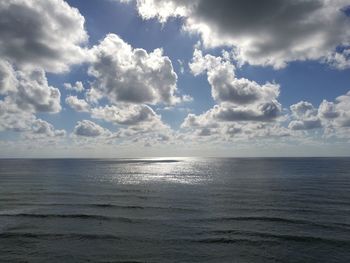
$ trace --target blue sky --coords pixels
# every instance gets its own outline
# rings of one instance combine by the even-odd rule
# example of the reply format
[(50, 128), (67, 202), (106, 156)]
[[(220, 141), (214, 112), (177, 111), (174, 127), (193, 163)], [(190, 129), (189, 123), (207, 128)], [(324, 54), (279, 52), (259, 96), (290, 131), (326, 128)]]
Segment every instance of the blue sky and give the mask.
[[(350, 111), (350, 21), (347, 1), (299, 1), (294, 5), (289, 1), (264, 1), (259, 11), (250, 1), (223, 1), (219, 4), (206, 0), (197, 0), (192, 3), (168, 0), (123, 1), (113, 0), (66, 0), (34, 1), (12, 0), (0, 6), (0, 12), (6, 19), (0, 22), (0, 37), (9, 39), (8, 44), (0, 41), (0, 57), (2, 64), (0, 68), (0, 129), (1, 157), (53, 156), (120, 157), (179, 155), (232, 156), (348, 155)], [(22, 23), (32, 23), (27, 35), (17, 28)], [(73, 89), (77, 81), (83, 84), (82, 91)], [(326, 13), (329, 18), (323, 26), (319, 20)], [(226, 11), (242, 10), (233, 18)], [(139, 61), (138, 49), (143, 49), (141, 57), (148, 59)], [(275, 12), (275, 21), (270, 21), (271, 12)], [(17, 16), (20, 22), (8, 24)], [(124, 66), (125, 56), (132, 59)], [(153, 51), (160, 48), (163, 52), (159, 54)]]

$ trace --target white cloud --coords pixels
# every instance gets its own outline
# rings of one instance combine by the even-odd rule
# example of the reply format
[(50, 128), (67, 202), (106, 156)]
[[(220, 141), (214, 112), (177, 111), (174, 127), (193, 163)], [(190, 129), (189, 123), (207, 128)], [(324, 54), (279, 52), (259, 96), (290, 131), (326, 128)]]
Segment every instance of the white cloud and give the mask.
[(0, 130), (9, 130), (21, 132), (28, 132), (37, 120), (34, 114), (41, 112), (57, 113), (61, 110), (60, 99), (60, 90), (49, 85), (43, 70), (37, 70), (29, 72), (25, 71), (15, 71), (11, 64), (0, 59), (0, 94), (4, 97), (0, 102)]
[(314, 117), (317, 113), (317, 111), (311, 103), (304, 101), (300, 101), (302, 102), (299, 102), (290, 106), (291, 111), (294, 117), (299, 118), (303, 118)]
[(324, 61), (332, 66), (333, 67), (342, 70), (350, 68), (350, 48), (347, 48), (340, 52), (335, 52), (328, 55), (324, 60)]
[(1, 99), (0, 101), (0, 130), (9, 130), (13, 131), (20, 132), (28, 130), (33, 122), (36, 118), (35, 117), (32, 113), (24, 111), (19, 110), (17, 106), (7, 100), (2, 101)]
[(320, 119), (316, 118), (310, 118), (312, 119), (299, 120), (295, 120), (290, 122), (288, 126), (291, 130), (308, 130), (315, 129), (323, 127), (322, 126)]
[(71, 64), (78, 63), (85, 59), (86, 51), (80, 46), (87, 41), (88, 36), (84, 28), (84, 18), (77, 9), (70, 6), (63, 0), (8, 0), (0, 2), (0, 56), (22, 68), (31, 69), (42, 68), (46, 71), (53, 72), (58, 72), (67, 71)]
[(290, 106), (290, 110), (291, 110), (294, 120), (293, 120), (289, 123), (288, 128), (292, 130), (310, 130), (320, 128), (322, 127), (321, 121), (318, 116), (317, 114), (317, 110), (311, 103), (304, 101), (302, 101), (297, 103)]
[(340, 128), (343, 127), (350, 127), (350, 91), (344, 95), (337, 97), (334, 102), (329, 102), (325, 100), (322, 102), (320, 106), (318, 111), (320, 116), (323, 120), (327, 126), (331, 126)]
[[(276, 68), (284, 67), (289, 61), (304, 60), (324, 60), (328, 57), (332, 57), (337, 46), (347, 46), (350, 42), (350, 19), (345, 15), (344, 8), (350, 4), (345, 0), (316, 0), (312, 1), (296, 0), (268, 0), (264, 1), (244, 0), (235, 1), (227, 0), (216, 1), (208, 0), (196, 0), (192, 1), (176, 0), (136, 0), (139, 14), (145, 19), (156, 18), (164, 22), (170, 17), (184, 17), (184, 29), (189, 32), (199, 34), (205, 47), (216, 47), (224, 45), (234, 47), (236, 59), (243, 62), (247, 62), (253, 65), (270, 65)], [(340, 68), (344, 64), (340, 61)]]
[(350, 91), (344, 95), (337, 97), (334, 102), (330, 102), (326, 100), (322, 101), (318, 108), (315, 108), (312, 104), (308, 102), (302, 101), (291, 106), (291, 110), (293, 119), (289, 124), (288, 128), (295, 130), (309, 130), (323, 127), (325, 132), (327, 136), (333, 135), (342, 134), (350, 127)]
[(181, 60), (179, 59), (177, 60), (180, 68), (180, 73), (183, 74), (184, 74), (185, 70), (184, 66), (184, 62)]
[(125, 144), (143, 143), (151, 146), (158, 143), (170, 143), (174, 137), (172, 129), (161, 121), (161, 116), (156, 114), (149, 106), (141, 104), (127, 104), (120, 104), (94, 108), (91, 111), (92, 118), (100, 119), (114, 124), (118, 126), (118, 130), (107, 138), (111, 141), (116, 139)]
[(186, 103), (191, 102), (194, 100), (193, 97), (192, 97), (189, 95), (183, 95), (182, 97), (182, 101)]
[(199, 128), (216, 128), (219, 126), (218, 122), (214, 121), (211, 117), (209, 112), (206, 112), (206, 113), (199, 115), (191, 114), (193, 113), (188, 114), (181, 126), (183, 128), (194, 128), (192, 127)]
[(214, 100), (219, 103), (212, 108), (200, 115), (188, 114), (181, 126), (181, 128), (191, 132), (197, 137), (206, 137), (215, 138), (218, 140), (227, 140), (235, 137), (235, 138), (266, 137), (272, 136), (279, 137), (287, 137), (291, 134), (287, 129), (276, 123), (282, 114), (282, 105), (277, 101), (280, 91), (280, 85), (273, 83), (268, 83), (261, 85), (253, 81), (243, 78), (237, 78), (235, 74), (235, 67), (229, 60), (230, 58), (225, 51), (222, 56), (203, 55), (202, 52), (196, 49), (192, 60), (189, 66), (192, 73), (196, 76), (200, 74), (206, 73), (208, 81), (211, 87), (211, 93)]
[(60, 137), (66, 133), (62, 130), (55, 130), (52, 125), (36, 117), (36, 113), (56, 113), (61, 110), (59, 89), (49, 85), (45, 71), (56, 73), (60, 73), (68, 70), (70, 65), (81, 62), (87, 58), (87, 50), (82, 47), (88, 38), (87, 34), (84, 28), (84, 18), (77, 9), (69, 6), (65, 1), (59, 0), (9, 0), (0, 2), (0, 93), (3, 97), (0, 101), (0, 129), (5, 130), (24, 131), (26, 138)]
[(11, 64), (4, 60), (0, 60), (0, 95), (3, 95), (9, 93), (7, 92), (12, 92), (16, 91), (16, 86), (17, 88), (18, 83), (15, 71), (12, 66)]
[(81, 120), (83, 121), (78, 121), (74, 129), (74, 132), (73, 132), (76, 136), (89, 137), (96, 137), (109, 135), (110, 133), (108, 130), (93, 122), (88, 120)]
[(340, 113), (337, 111), (336, 106), (333, 102), (328, 102), (327, 100), (323, 100), (318, 109), (318, 116), (319, 114), (320, 118), (329, 119), (333, 119), (339, 117)]
[(182, 124), (182, 128), (191, 128), (195, 127), (200, 128), (199, 135), (209, 135), (215, 133), (212, 129), (219, 125), (218, 122), (271, 122), (276, 120), (280, 115), (282, 111), (282, 107), (277, 100), (280, 88), (278, 84), (267, 83), (262, 85), (244, 78), (236, 78), (234, 65), (229, 61), (226, 55), (216, 57), (211, 55), (207, 55), (203, 56), (202, 52), (196, 49), (192, 60), (189, 65), (192, 72), (195, 76), (203, 73), (207, 74), (208, 81), (211, 87), (211, 93), (214, 100), (219, 103), (206, 112), (198, 116), (189, 114)]
[(214, 76), (209, 76), (209, 81), (213, 87), (213, 98), (217, 101), (226, 102), (230, 102), (243, 105), (251, 103), (255, 101), (268, 101), (272, 98), (276, 98), (279, 94), (279, 86), (275, 84), (268, 83), (261, 86), (255, 82), (244, 78), (238, 79), (230, 77), (230, 75), (225, 75), (229, 72), (221, 72)]
[(225, 122), (267, 122), (274, 121), (279, 115), (281, 111), (281, 106), (272, 102), (268, 103), (262, 104), (257, 107), (241, 106), (234, 106), (222, 104), (220, 105), (215, 105), (214, 107), (203, 114), (196, 116), (192, 114), (188, 115), (183, 124), (183, 127), (187, 127), (190, 122), (191, 126), (195, 126), (202, 127), (201, 123), (204, 122), (206, 127), (208, 123)]
[[(183, 5), (180, 4), (184, 1), (178, 1), (178, 3), (174, 1), (168, 1), (146, 0), (138, 0), (137, 5), (138, 11), (143, 18), (146, 19), (156, 18), (160, 20), (162, 23), (166, 22), (169, 17), (173, 17), (180, 16), (180, 17), (185, 16), (188, 12), (187, 8)], [(130, 2), (130, 0), (129, 1), (121, 0), (121, 2)]]
[(115, 105), (111, 106), (100, 107), (92, 109), (91, 113), (93, 118), (102, 119), (109, 122), (122, 125), (136, 125), (144, 123), (153, 123), (160, 122), (160, 118), (149, 106), (145, 105), (125, 104), (120, 105), (116, 106)]
[(242, 106), (229, 106), (224, 104), (220, 105), (216, 105), (211, 111), (210, 113), (214, 119), (221, 121), (230, 121), (228, 122), (237, 121), (261, 121), (265, 122), (272, 121), (279, 117), (281, 110), (281, 105), (277, 102), (265, 102), (267, 103), (262, 103), (258, 105)]
[(195, 49), (193, 59), (189, 66), (193, 74), (196, 75), (207, 72), (208, 81), (212, 89), (211, 91), (213, 99), (219, 102), (225, 102), (237, 105), (247, 105), (257, 103), (270, 102), (276, 99), (279, 95), (279, 85), (270, 83), (268, 83), (261, 85), (253, 81), (243, 78), (239, 79), (235, 77), (235, 67), (223, 57), (215, 57), (211, 55), (207, 55), (203, 56), (201, 51)]
[(60, 90), (49, 85), (47, 79), (43, 70), (37, 70), (32, 72), (17, 72), (18, 78), (18, 84), (16, 92), (12, 93), (9, 93), (8, 97), (21, 109), (30, 111), (35, 112), (49, 112), (56, 113), (61, 110), (60, 99)]
[(204, 73), (208, 71), (209, 72), (215, 71), (215, 68), (220, 67), (220, 68), (224, 68), (234, 76), (235, 66), (232, 64), (227, 60), (220, 56), (217, 57), (209, 54), (206, 54), (204, 57), (202, 51), (198, 49), (195, 49), (193, 55), (192, 61), (189, 64), (191, 71), (195, 76)]
[(44, 70), (37, 70), (29, 72), (23, 71), (15, 71), (9, 63), (1, 62), (0, 64), (7, 66), (0, 70), (0, 74), (2, 78), (0, 84), (0, 90), (2, 95), (4, 95), (4, 101), (8, 104), (16, 105), (17, 108), (23, 111), (28, 111), (33, 113), (38, 112), (50, 112), (55, 113), (61, 111), (60, 100), (60, 91), (56, 88), (49, 86)]
[(84, 87), (82, 82), (81, 81), (77, 81), (73, 86), (71, 83), (64, 83), (64, 85), (63, 85), (67, 90), (71, 91), (80, 92), (84, 91)]
[(3, 101), (0, 100), (0, 131), (7, 131), (22, 132), (25, 134), (25, 138), (29, 139), (33, 139), (53, 137), (64, 137), (66, 133), (65, 130), (56, 130), (53, 125), (41, 119), (37, 119), (35, 115), (32, 112), (20, 110), (16, 105), (11, 103), (7, 100)]
[(186, 118), (181, 127), (190, 133), (185, 138), (192, 138), (193, 142), (202, 138), (207, 138), (207, 140), (214, 140), (218, 142), (235, 140), (236, 141), (250, 141), (259, 138), (269, 139), (274, 138), (286, 138), (295, 135), (288, 129), (280, 125), (280, 123), (269, 122), (235, 121), (217, 121), (213, 115), (213, 109), (200, 115), (189, 114)]
[(34, 138), (40, 138), (45, 137), (43, 138), (50, 137), (63, 137), (66, 135), (66, 131), (64, 130), (56, 130), (53, 125), (45, 121), (40, 119), (36, 119), (32, 124), (31, 130), (29, 134), (27, 134), (27, 138), (29, 137), (33, 139)]
[(100, 44), (92, 48), (91, 53), (93, 58), (89, 70), (89, 74), (97, 79), (92, 85), (92, 89), (107, 97), (111, 103), (119, 103), (123, 102), (141, 104), (145, 103), (152, 104), (175, 104), (181, 100), (176, 94), (177, 90), (176, 86), (177, 76), (173, 69), (172, 63), (167, 56), (163, 56), (163, 50), (157, 49), (150, 53), (142, 49), (135, 49), (125, 42), (118, 36), (114, 34), (108, 34)]
[(78, 112), (89, 112), (90, 108), (89, 104), (83, 99), (79, 99), (75, 96), (70, 96), (66, 98), (65, 102), (73, 109)]

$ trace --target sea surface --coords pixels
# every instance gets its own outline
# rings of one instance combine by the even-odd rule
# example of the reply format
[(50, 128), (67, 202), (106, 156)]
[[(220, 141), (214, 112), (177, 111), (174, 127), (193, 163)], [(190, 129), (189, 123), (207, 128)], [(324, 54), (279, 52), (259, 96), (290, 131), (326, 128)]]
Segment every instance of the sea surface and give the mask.
[(0, 262), (198, 262), (343, 262), (350, 263), (350, 158), (344, 158), (203, 158), (181, 158), (175, 159), (18, 159), (0, 160)]

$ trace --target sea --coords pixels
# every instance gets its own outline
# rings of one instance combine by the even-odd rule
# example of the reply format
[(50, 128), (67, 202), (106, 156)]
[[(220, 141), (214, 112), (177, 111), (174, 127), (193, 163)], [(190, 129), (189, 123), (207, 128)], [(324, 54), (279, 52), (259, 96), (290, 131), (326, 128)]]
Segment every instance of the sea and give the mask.
[(0, 159), (0, 262), (104, 262), (293, 262), (343, 262), (350, 263), (350, 158), (154, 158), (146, 159)]

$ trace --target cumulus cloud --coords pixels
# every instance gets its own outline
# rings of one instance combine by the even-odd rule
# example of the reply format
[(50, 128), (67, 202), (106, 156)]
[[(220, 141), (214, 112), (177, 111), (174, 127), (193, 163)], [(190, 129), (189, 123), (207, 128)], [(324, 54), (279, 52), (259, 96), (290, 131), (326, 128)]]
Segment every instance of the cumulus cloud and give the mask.
[(345, 0), (315, 0), (311, 1), (297, 0), (266, 0), (262, 1), (246, 0), (233, 1), (229, 0), (216, 1), (208, 0), (181, 1), (175, 0), (135, 0), (139, 14), (145, 19), (156, 18), (164, 22), (170, 17), (184, 17), (184, 29), (192, 33), (198, 33), (206, 47), (216, 47), (225, 45), (234, 47), (236, 59), (255, 65), (270, 65), (276, 68), (284, 67), (288, 62), (298, 60), (323, 60), (328, 57), (332, 57), (337, 46), (348, 46), (350, 42), (350, 21), (343, 10), (350, 4)]
[(54, 129), (52, 125), (36, 117), (35, 113), (56, 113), (61, 110), (59, 89), (49, 85), (46, 75), (46, 71), (56, 73), (67, 71), (70, 65), (86, 60), (87, 51), (83, 46), (88, 37), (84, 27), (84, 19), (77, 9), (69, 6), (65, 1), (59, 0), (9, 0), (0, 2), (0, 93), (2, 97), (0, 101), (0, 129), (26, 132), (26, 136), (43, 137), (63, 136), (64, 131)]
[(198, 140), (198, 138), (204, 138), (213, 139), (219, 142), (222, 141), (229, 141), (236, 140), (244, 141), (259, 138), (269, 139), (270, 138), (286, 138), (292, 136), (293, 134), (290, 130), (284, 127), (280, 123), (268, 122), (260, 122), (246, 121), (242, 122), (238, 121), (218, 121), (212, 117), (212, 110), (200, 115), (189, 114), (185, 119), (181, 127), (187, 131), (187, 138), (192, 138), (192, 140)]
[(111, 103), (119, 103), (121, 102), (141, 104), (145, 103), (152, 104), (164, 103), (162, 104), (174, 104), (180, 101), (180, 97), (176, 96), (177, 89), (176, 84), (177, 80), (177, 76), (173, 69), (172, 63), (168, 57), (163, 55), (162, 49), (157, 49), (150, 53), (143, 49), (133, 48), (118, 36), (114, 34), (108, 34), (100, 44), (92, 48), (91, 53), (93, 58), (89, 70), (89, 74), (97, 79), (92, 86), (92, 90), (97, 90), (97, 94), (102, 94), (108, 98)]
[(33, 113), (29, 111), (24, 111), (20, 109), (14, 104), (8, 101), (10, 100), (1, 101), (0, 99), (0, 131), (5, 131), (24, 132), (26, 137), (33, 139), (51, 137), (64, 137), (66, 133), (65, 130), (56, 130), (53, 125), (41, 119), (37, 119)]
[(12, 92), (16, 91), (16, 86), (17, 88), (18, 83), (15, 71), (10, 63), (4, 60), (0, 60), (0, 95), (3, 95), (9, 93), (7, 92)]
[(350, 48), (346, 48), (348, 49), (345, 49), (341, 52), (335, 52), (330, 54), (326, 57), (325, 57), (324, 61), (333, 67), (338, 69), (342, 70), (350, 68)]
[(220, 106), (216, 105), (214, 108), (200, 115), (189, 114), (185, 119), (181, 126), (183, 135), (185, 133), (184, 140), (190, 138), (189, 141), (215, 141), (218, 143), (228, 141), (239, 141), (243, 142), (255, 140), (260, 138), (265, 140), (276, 138), (283, 140), (285, 138), (289, 138), (297, 134), (284, 126), (279, 122), (257, 120), (256, 117), (252, 121), (247, 121), (247, 116), (243, 117), (244, 121), (241, 121), (242, 118), (232, 117), (231, 115), (229, 119), (219, 119), (215, 115), (218, 111), (220, 114)]
[(217, 128), (219, 125), (220, 124), (211, 118), (209, 113), (208, 112), (203, 114), (198, 115), (192, 114), (193, 113), (188, 114), (181, 126), (183, 128), (194, 128), (192, 127), (199, 128)]
[(0, 131), (9, 131), (20, 132), (25, 133), (26, 138), (31, 138), (35, 139), (39, 138), (56, 137), (64, 137), (66, 133), (65, 130), (56, 130), (53, 125), (43, 120), (37, 118), (33, 113), (20, 110), (13, 104), (9, 103), (6, 101), (0, 101)]
[(60, 90), (49, 85), (44, 70), (37, 70), (28, 72), (24, 71), (15, 71), (9, 63), (4, 62), (0, 62), (0, 77), (1, 75), (0, 84), (0, 92), (5, 98), (6, 104), (11, 104), (16, 105), (18, 109), (34, 113), (37, 112), (51, 112), (55, 113), (61, 111), (60, 100)]
[(150, 131), (153, 129), (156, 130), (160, 128), (168, 127), (162, 122), (160, 115), (156, 114), (154, 110), (147, 105), (143, 104), (139, 104), (121, 103), (113, 105), (98, 106), (94, 106), (89, 104), (83, 99), (79, 99), (75, 96), (70, 96), (66, 98), (66, 103), (73, 109), (78, 112), (86, 112), (90, 113), (92, 118), (97, 119), (103, 120), (117, 125), (129, 126), (133, 126), (132, 131), (140, 131), (144, 132), (145, 130)]
[(1, 101), (0, 99), (0, 130), (9, 130), (13, 131), (20, 132), (26, 131), (30, 129), (31, 125), (36, 118), (35, 117), (32, 113), (24, 111), (19, 110), (17, 106), (7, 100)]
[(108, 105), (91, 109), (91, 114), (92, 118), (99, 119), (112, 123), (118, 126), (118, 130), (109, 136), (109, 140), (117, 139), (125, 144), (130, 143), (142, 143), (151, 146), (158, 143), (170, 143), (174, 138), (174, 131), (161, 120), (161, 116), (156, 114), (149, 106), (142, 104), (124, 104)]
[(218, 56), (207, 55), (203, 56), (202, 52), (196, 49), (192, 60), (189, 66), (192, 72), (195, 76), (206, 72), (208, 81), (211, 87), (211, 93), (214, 100), (219, 103), (206, 112), (198, 116), (191, 114), (187, 116), (182, 125), (183, 128), (190, 128), (196, 127), (200, 129), (199, 135), (209, 135), (213, 133), (213, 125), (218, 125), (217, 122), (270, 122), (275, 120), (280, 116), (282, 109), (282, 105), (276, 100), (280, 93), (278, 84), (268, 83), (261, 85), (253, 81), (243, 78), (237, 78), (235, 75), (235, 68), (226, 55)]
[(295, 118), (306, 118), (315, 116), (317, 113), (317, 111), (311, 103), (304, 101), (300, 101), (302, 102), (299, 102), (290, 106), (291, 111)]
[(211, 55), (207, 55), (203, 56), (201, 50), (195, 50), (194, 53), (193, 59), (189, 66), (193, 74), (196, 75), (207, 72), (208, 81), (212, 88), (212, 95), (214, 99), (219, 102), (227, 102), (239, 105), (245, 105), (257, 102), (267, 102), (276, 99), (279, 95), (279, 85), (270, 83), (269, 82), (262, 86), (255, 82), (244, 78), (239, 79), (235, 77), (235, 67), (228, 61), (221, 57), (215, 57)]
[(0, 56), (22, 68), (31, 69), (42, 68), (46, 71), (53, 72), (58, 72), (67, 71), (70, 65), (81, 61), (85, 59), (86, 51), (80, 46), (87, 41), (88, 36), (84, 28), (84, 18), (77, 9), (70, 6), (63, 0), (8, 0), (0, 2)]
[(209, 81), (213, 87), (213, 96), (215, 100), (223, 102), (232, 102), (238, 104), (247, 104), (251, 103), (255, 101), (262, 100), (267, 101), (278, 96), (279, 92), (279, 86), (274, 84), (268, 83), (261, 86), (255, 82), (244, 78), (238, 79), (233, 78), (232, 75), (227, 75), (226, 76), (227, 72), (221, 72), (215, 76), (209, 76)]
[(293, 120), (290, 122), (288, 127), (293, 130), (309, 130), (323, 127), (325, 131), (328, 135), (333, 134), (342, 133), (350, 127), (350, 91), (343, 95), (336, 98), (334, 102), (330, 102), (324, 99), (320, 104), (318, 108), (315, 108), (311, 103), (303, 101), (295, 104), (290, 107), (292, 114)]
[[(162, 23), (166, 22), (169, 17), (175, 17), (177, 16), (182, 17), (189, 14), (187, 7), (184, 5), (184, 1), (180, 1), (176, 2), (174, 1), (170, 1), (138, 0), (137, 5), (138, 11), (143, 18), (145, 19), (158, 18)], [(131, 0), (121, 0), (121, 2), (131, 2)]]
[(92, 117), (95, 118), (100, 119), (117, 124), (124, 125), (137, 125), (143, 123), (152, 123), (160, 121), (160, 116), (157, 115), (150, 107), (146, 105), (128, 104), (122, 104), (124, 105), (114, 106), (116, 105), (110, 106), (100, 107), (92, 109)]
[(271, 103), (261, 104), (258, 108), (253, 107), (229, 106), (224, 104), (220, 105), (216, 105), (211, 109), (198, 117), (190, 113), (186, 118), (183, 124), (183, 127), (202, 127), (201, 123), (204, 123), (206, 127), (208, 124), (213, 125), (212, 123), (219, 122), (267, 122), (275, 120), (279, 115), (282, 107), (278, 104), (274, 104), (272, 101)]
[[(176, 85), (177, 77), (170, 59), (164, 55), (162, 49), (156, 49), (152, 52), (132, 47), (115, 34), (109, 34), (99, 44), (88, 50), (84, 46), (88, 39), (88, 35), (84, 28), (84, 18), (77, 9), (71, 7), (64, 0), (10, 0), (0, 4), (0, 117), (1, 121), (0, 130), (12, 130), (25, 132), (27, 137), (38, 137), (42, 136), (53, 137), (55, 133), (63, 135), (63, 131), (56, 131), (52, 125), (36, 117), (39, 112), (57, 113), (61, 110), (59, 90), (49, 85), (46, 76), (46, 72), (59, 73), (67, 71), (70, 65), (83, 62), (88, 62), (88, 73), (93, 79), (85, 93), (85, 100), (74, 96), (69, 96), (64, 100), (68, 106), (79, 112), (88, 112), (93, 117), (124, 126), (119, 134), (137, 136), (153, 132), (156, 139), (165, 141), (169, 136), (169, 127), (162, 122), (160, 117), (147, 104), (153, 104), (174, 105), (180, 102), (188, 102), (192, 100), (191, 96), (178, 94)], [(84, 120), (78, 123), (74, 130), (74, 134), (86, 137), (97, 137), (110, 134), (107, 130), (92, 122)], [(86, 91), (81, 81), (74, 83), (64, 83), (64, 88), (69, 91), (80, 92)], [(98, 106), (99, 100), (107, 98), (109, 105)]]
[(271, 121), (276, 119), (280, 115), (281, 109), (281, 105), (276, 102), (268, 102), (257, 105), (257, 107), (253, 106), (250, 107), (246, 106), (241, 107), (237, 106), (232, 106), (228, 107), (224, 105), (215, 106), (210, 113), (215, 119), (222, 121)]
[(177, 60), (180, 68), (180, 73), (183, 74), (184, 74), (185, 70), (184, 66), (184, 62), (181, 60), (179, 59)]
[(75, 127), (73, 132), (76, 136), (89, 137), (97, 137), (110, 134), (110, 133), (108, 130), (93, 122), (88, 120), (81, 120), (83, 121), (78, 121)]
[(319, 115), (325, 123), (326, 126), (329, 126), (341, 128), (350, 127), (350, 91), (344, 95), (337, 97), (334, 102), (329, 102), (325, 100), (321, 103), (318, 112)]
[(66, 131), (64, 130), (56, 130), (53, 125), (41, 119), (36, 119), (32, 124), (31, 132), (30, 134), (32, 138), (35, 137), (62, 137), (66, 135)]
[(68, 105), (73, 109), (78, 112), (89, 112), (90, 108), (89, 104), (83, 99), (79, 99), (75, 96), (68, 96), (65, 101), (67, 105)]
[(313, 119), (297, 120), (291, 121), (288, 127), (293, 130), (309, 130), (313, 129), (320, 128), (322, 127), (321, 122), (318, 118), (311, 118)]
[(340, 113), (337, 110), (336, 105), (332, 102), (328, 102), (327, 100), (323, 100), (318, 109), (318, 114), (321, 118), (326, 119), (333, 119), (339, 117)]
[(49, 85), (47, 79), (43, 70), (36, 70), (31, 72), (17, 72), (18, 78), (18, 84), (16, 92), (12, 93), (9, 93), (9, 97), (20, 109), (24, 110), (28, 110), (34, 112), (49, 112), (56, 113), (61, 110), (60, 99), (60, 90)]
[(292, 113), (292, 115), (295, 120), (293, 120), (289, 123), (288, 128), (292, 130), (310, 130), (320, 128), (322, 127), (321, 121), (318, 116), (318, 112), (316, 108), (310, 103), (305, 101), (302, 101), (297, 103), (290, 106), (290, 109)]
[(189, 65), (192, 73), (196, 76), (200, 74), (206, 74), (209, 83), (211, 87), (211, 93), (213, 98), (218, 104), (200, 115), (188, 114), (181, 126), (182, 129), (189, 131), (197, 137), (209, 137), (223, 140), (235, 137), (248, 138), (252, 136), (263, 137), (273, 136), (286, 137), (290, 135), (287, 129), (275, 123), (282, 114), (282, 105), (277, 101), (280, 91), (280, 85), (273, 83), (266, 83), (262, 85), (250, 80), (243, 78), (237, 78), (235, 74), (235, 67), (230, 60), (230, 56), (225, 52), (221, 56), (203, 55), (202, 51), (196, 49), (192, 60)]
[(81, 81), (77, 81), (73, 86), (71, 83), (64, 83), (63, 86), (69, 91), (81, 92), (84, 91), (84, 87), (82, 82)]
[(16, 71), (10, 63), (0, 59), (0, 95), (2, 95), (2, 99), (0, 99), (0, 130), (10, 130), (20, 132), (26, 132), (30, 131), (32, 126), (38, 121), (34, 114), (41, 112), (56, 113), (61, 110), (60, 99), (60, 90), (49, 85), (45, 74), (43, 70), (25, 71)]

